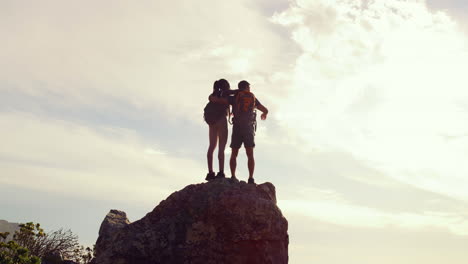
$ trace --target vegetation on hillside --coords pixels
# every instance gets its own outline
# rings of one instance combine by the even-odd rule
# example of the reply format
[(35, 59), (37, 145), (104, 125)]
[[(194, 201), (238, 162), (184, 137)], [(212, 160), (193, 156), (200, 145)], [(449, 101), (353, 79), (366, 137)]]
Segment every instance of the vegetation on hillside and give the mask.
[(47, 233), (41, 228), (40, 224), (35, 224), (30, 222), (28, 223), (19, 225), (20, 229), (15, 232), (12, 240), (7, 241), (9, 232), (0, 233), (0, 264), (40, 264), (42, 262), (53, 264), (58, 264), (65, 260), (69, 260), (81, 264), (86, 264), (90, 263), (93, 257), (93, 250), (88, 247), (86, 249), (78, 243), (78, 237), (69, 230), (65, 231), (61, 229)]

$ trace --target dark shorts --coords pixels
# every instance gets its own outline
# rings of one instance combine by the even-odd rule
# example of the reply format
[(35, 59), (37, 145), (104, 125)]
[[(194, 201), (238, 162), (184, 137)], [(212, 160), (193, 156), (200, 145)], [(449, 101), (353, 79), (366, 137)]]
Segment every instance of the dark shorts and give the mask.
[(237, 149), (241, 148), (241, 147), (243, 143), (245, 148), (255, 147), (254, 136), (255, 138), (255, 130), (253, 125), (243, 126), (235, 125), (234, 123), (233, 129), (230, 147), (233, 148)]

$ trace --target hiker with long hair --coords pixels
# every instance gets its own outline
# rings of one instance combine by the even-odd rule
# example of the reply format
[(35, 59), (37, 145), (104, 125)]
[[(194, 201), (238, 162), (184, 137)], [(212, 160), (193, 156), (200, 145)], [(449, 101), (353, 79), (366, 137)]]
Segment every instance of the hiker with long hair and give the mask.
[[(224, 165), (225, 157), (224, 153), (228, 135), (228, 122), (227, 117), (229, 114), (229, 105), (212, 102), (209, 102), (204, 110), (204, 117), (209, 126), (209, 146), (207, 152), (207, 157), (208, 173), (205, 180), (210, 181), (216, 178), (224, 178)], [(210, 96), (217, 98), (224, 98), (229, 95), (230, 86), (228, 81), (224, 79), (221, 79), (214, 82), (213, 87), (213, 91)], [(215, 175), (213, 168), (213, 154), (218, 142), (219, 140), (218, 151), (219, 172)]]
[(255, 184), (253, 176), (255, 166), (254, 153), (255, 141), (254, 141), (256, 126), (256, 108), (262, 112), (261, 119), (266, 120), (268, 113), (268, 109), (260, 103), (260, 102), (250, 90), (250, 85), (246, 80), (239, 82), (238, 86), (239, 90), (236, 90), (234, 96), (222, 97), (210, 96), (209, 99), (212, 102), (221, 103), (227, 105), (232, 105), (233, 112), (234, 116), (233, 121), (233, 129), (230, 147), (231, 147), (231, 156), (230, 160), (231, 178), (235, 179), (236, 177), (237, 156), (240, 148), (244, 144), (248, 161), (249, 176), (248, 181), (249, 184)]

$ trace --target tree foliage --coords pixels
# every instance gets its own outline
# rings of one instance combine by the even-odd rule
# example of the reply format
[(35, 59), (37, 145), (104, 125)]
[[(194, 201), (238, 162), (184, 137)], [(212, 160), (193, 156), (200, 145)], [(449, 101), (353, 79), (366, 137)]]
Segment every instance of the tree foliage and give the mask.
[(0, 263), (3, 264), (40, 264), (41, 262), (40, 258), (36, 256), (31, 255), (29, 250), (25, 247), (20, 246), (18, 243), (13, 240), (5, 242), (9, 234), (8, 231), (4, 233), (0, 233)]
[(70, 260), (82, 264), (86, 264), (90, 263), (94, 256), (94, 251), (90, 248), (85, 248), (79, 244), (78, 237), (69, 230), (65, 230), (61, 229), (47, 233), (41, 228), (40, 224), (35, 224), (31, 222), (24, 224), (20, 224), (20, 229), (16, 231), (11, 241), (4, 243), (9, 233), (0, 233), (1, 244), (0, 245), (0, 264), (41, 264), (40, 258), (48, 263), (61, 263), (62, 260)]

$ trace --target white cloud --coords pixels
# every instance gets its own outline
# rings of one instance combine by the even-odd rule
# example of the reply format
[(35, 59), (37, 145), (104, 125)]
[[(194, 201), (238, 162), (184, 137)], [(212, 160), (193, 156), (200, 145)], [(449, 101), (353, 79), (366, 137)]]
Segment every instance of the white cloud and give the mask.
[(220, 78), (226, 78), (231, 81), (233, 87), (246, 76), (268, 76), (273, 69), (279, 66), (278, 62), (282, 41), (271, 29), (271, 25), (257, 10), (249, 8), (248, 1), (229, 2), (209, 0), (202, 3), (186, 1), (174, 1), (169, 4), (158, 1), (148, 1), (130, 5), (127, 1), (88, 1), (70, 2), (47, 0), (40, 3), (30, 3), (7, 1), (1, 11), (2, 21), (0, 28), (5, 40), (0, 45), (0, 77), (3, 84), (22, 90), (34, 95), (52, 91), (64, 97), (71, 97), (79, 104), (102, 104), (107, 98), (116, 98), (145, 109), (152, 109), (157, 106), (170, 114), (182, 118), (199, 121), (202, 106), (211, 90), (213, 81)]
[(308, 217), (326, 223), (330, 223), (347, 227), (355, 227), (379, 229), (383, 229), (391, 227), (416, 232), (428, 229), (436, 229), (447, 230), (453, 234), (461, 236), (468, 236), (468, 223), (466, 214), (462, 214), (433, 211), (429, 211), (422, 213), (413, 213), (407, 212), (395, 213), (391, 213), (368, 207), (353, 205), (343, 200), (323, 197), (322, 199), (292, 200), (280, 200), (279, 204), (286, 215), (290, 215), (299, 214), (304, 217)]
[(467, 200), (466, 190), (468, 183), (465, 176), (468, 172), (468, 166), (465, 166), (468, 128), (465, 121), (468, 117), (466, 109), (468, 93), (464, 87), (467, 79), (462, 72), (468, 65), (467, 38), (458, 29), (455, 23), (445, 13), (431, 13), (427, 9), (424, 1), (312, 1), (298, 1), (288, 10), (275, 16), (273, 20), (291, 29), (293, 39), (302, 49), (302, 55), (296, 60), (293, 81), (288, 99), (279, 110), (281, 122), (310, 143), (305, 149), (316, 149), (348, 152), (368, 165), (402, 182), (432, 191)]
[[(454, 209), (449, 207), (454, 206), (453, 202), (448, 201), (444, 206), (428, 208), (421, 202), (418, 208), (394, 210), (386, 210), (382, 207), (377, 207), (354, 203), (349, 200), (343, 195), (335, 190), (302, 186), (295, 191), (296, 195), (293, 199), (280, 199), (278, 203), (286, 215), (299, 215), (313, 219), (324, 223), (333, 224), (345, 227), (351, 227), (376, 229), (395, 228), (407, 231), (418, 232), (422, 232), (426, 230), (446, 230), (457, 236), (468, 236), (468, 215), (460, 208)], [(368, 199), (378, 200), (384, 197), (375, 196)], [(404, 195), (402, 189), (400, 195)], [(413, 193), (415, 200), (417, 195)], [(382, 193), (383, 196), (389, 193)]]
[(205, 169), (196, 161), (172, 156), (164, 150), (159, 150), (155, 143), (146, 141), (138, 137), (134, 132), (124, 129), (120, 129), (100, 127), (91, 128), (65, 121), (61, 121), (22, 113), (0, 113), (2, 146), (0, 153), (0, 161), (2, 168), (1, 183), (90, 199), (128, 200), (153, 203), (164, 198), (175, 190), (183, 187), (190, 183), (203, 181), (202, 176)]

